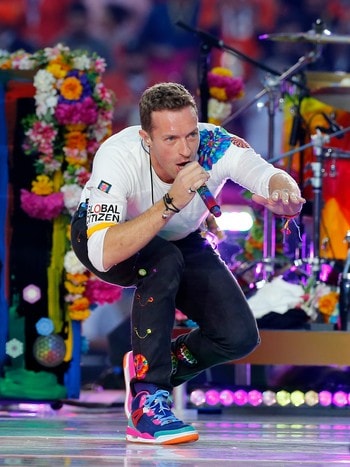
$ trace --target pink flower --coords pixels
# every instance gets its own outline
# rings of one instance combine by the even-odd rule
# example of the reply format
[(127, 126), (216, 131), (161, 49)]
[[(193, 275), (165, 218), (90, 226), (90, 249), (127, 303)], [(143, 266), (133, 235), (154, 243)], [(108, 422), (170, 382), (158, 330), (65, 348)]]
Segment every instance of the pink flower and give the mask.
[(22, 188), (20, 198), (22, 210), (27, 213), (31, 217), (43, 220), (51, 220), (59, 216), (64, 208), (64, 204), (63, 193), (53, 193), (49, 195), (41, 196), (23, 189)]
[(55, 112), (55, 116), (58, 123), (62, 125), (77, 124), (82, 123), (88, 125), (93, 125), (97, 120), (98, 114), (98, 110), (97, 105), (92, 98), (89, 96), (82, 101), (71, 103), (59, 103), (56, 108)]
[(86, 283), (86, 287), (84, 296), (92, 303), (99, 304), (112, 303), (120, 299), (122, 291), (122, 288), (116, 285), (110, 284), (106, 282), (102, 281), (98, 279), (91, 279)]

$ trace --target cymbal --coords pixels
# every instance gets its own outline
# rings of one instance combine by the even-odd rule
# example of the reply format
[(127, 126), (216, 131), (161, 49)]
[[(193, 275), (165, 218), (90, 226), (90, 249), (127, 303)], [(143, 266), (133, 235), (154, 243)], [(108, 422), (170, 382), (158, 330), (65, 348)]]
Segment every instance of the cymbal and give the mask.
[(306, 71), (305, 73), (307, 85), (309, 89), (314, 90), (327, 87), (336, 86), (350, 86), (350, 73), (348, 73), (341, 71), (330, 72), (326, 71)]
[(260, 40), (286, 41), (289, 42), (309, 42), (319, 44), (350, 44), (350, 35), (341, 35), (333, 34), (329, 32), (325, 33), (317, 33), (314, 31), (310, 31), (308, 32), (286, 33), (280, 33), (264, 34), (259, 36)]
[(350, 86), (343, 86), (341, 87), (328, 87), (319, 89), (311, 92), (311, 96), (324, 103), (334, 108), (350, 112), (350, 104), (349, 100), (350, 92)]
[(343, 72), (329, 72), (311, 71), (305, 73), (307, 85), (310, 91), (310, 95), (320, 101), (332, 107), (350, 112), (350, 74)]

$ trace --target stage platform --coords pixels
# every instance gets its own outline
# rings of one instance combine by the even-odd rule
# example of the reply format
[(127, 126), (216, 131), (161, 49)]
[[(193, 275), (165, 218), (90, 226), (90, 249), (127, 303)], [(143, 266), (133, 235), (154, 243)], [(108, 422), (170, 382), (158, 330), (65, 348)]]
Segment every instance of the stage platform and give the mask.
[(349, 443), (350, 429), (350, 418), (347, 409), (302, 412), (297, 409), (276, 412), (262, 411), (252, 408), (243, 411), (238, 408), (230, 408), (209, 413), (187, 412), (186, 417), (199, 430), (200, 440), (194, 443), (171, 446), (159, 446), (128, 443), (125, 439), (126, 422), (122, 407), (124, 391), (105, 391), (98, 394), (83, 392), (79, 400), (65, 405), (56, 412), (49, 405), (13, 404), (0, 406), (0, 465), (21, 465), (37, 467), (92, 466), (178, 466), (221, 465), (237, 466), (284, 467), (292, 465), (313, 466), (342, 466), (350, 463)]

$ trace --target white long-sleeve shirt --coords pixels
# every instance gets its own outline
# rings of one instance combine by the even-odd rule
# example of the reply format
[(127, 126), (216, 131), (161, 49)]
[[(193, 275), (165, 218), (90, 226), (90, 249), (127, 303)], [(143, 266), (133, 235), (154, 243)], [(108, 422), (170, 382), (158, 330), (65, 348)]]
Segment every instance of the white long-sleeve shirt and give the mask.
[[(87, 224), (89, 240), (88, 247), (90, 261), (99, 271), (104, 271), (102, 259), (104, 235), (111, 225), (131, 220), (150, 208), (152, 204), (160, 200), (172, 185), (161, 181), (150, 164), (150, 157), (143, 147), (139, 134), (140, 126), (131, 126), (107, 139), (98, 149), (93, 162), (92, 174), (83, 191), (81, 201), (88, 202)], [(217, 196), (228, 178), (252, 192), (265, 197), (269, 196), (268, 187), (271, 176), (281, 171), (270, 164), (259, 155), (242, 139), (219, 127), (206, 123), (199, 123), (200, 141), (197, 159), (210, 175), (207, 185), (213, 195)], [(197, 230), (208, 215), (208, 210), (200, 197), (197, 193), (189, 204), (169, 220), (159, 232), (159, 236), (169, 240), (178, 240)]]

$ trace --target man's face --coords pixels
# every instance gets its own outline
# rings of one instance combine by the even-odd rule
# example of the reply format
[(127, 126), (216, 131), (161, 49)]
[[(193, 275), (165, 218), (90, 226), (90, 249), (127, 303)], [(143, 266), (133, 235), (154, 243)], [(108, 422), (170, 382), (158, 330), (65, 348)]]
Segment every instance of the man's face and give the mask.
[(199, 140), (198, 119), (196, 111), (190, 106), (179, 110), (165, 110), (152, 113), (152, 133), (147, 136), (150, 141), (150, 152), (152, 165), (159, 178), (167, 183), (172, 183), (181, 169), (189, 162), (195, 161), (199, 144)]

